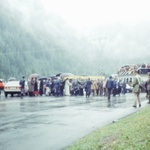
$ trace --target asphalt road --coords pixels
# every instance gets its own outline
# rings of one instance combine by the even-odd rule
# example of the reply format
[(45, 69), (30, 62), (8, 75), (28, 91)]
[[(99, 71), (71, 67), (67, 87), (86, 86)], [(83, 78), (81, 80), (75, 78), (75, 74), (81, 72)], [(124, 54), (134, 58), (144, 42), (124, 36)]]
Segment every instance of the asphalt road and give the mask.
[(25, 97), (22, 99), (19, 97), (9, 97), (5, 99), (3, 94), (1, 95), (0, 102), (0, 150), (62, 150), (64, 149), (77, 140), (88, 134), (94, 130), (118, 120), (119, 119), (141, 110), (143, 107), (147, 106), (147, 101), (145, 98), (145, 94), (141, 94), (142, 106), (141, 108), (132, 108), (134, 98), (132, 93), (127, 93), (129, 94), (113, 97), (111, 99), (111, 103), (108, 102), (106, 97), (99, 97), (99, 96), (87, 98), (85, 97), (44, 97), (46, 96), (38, 97)]

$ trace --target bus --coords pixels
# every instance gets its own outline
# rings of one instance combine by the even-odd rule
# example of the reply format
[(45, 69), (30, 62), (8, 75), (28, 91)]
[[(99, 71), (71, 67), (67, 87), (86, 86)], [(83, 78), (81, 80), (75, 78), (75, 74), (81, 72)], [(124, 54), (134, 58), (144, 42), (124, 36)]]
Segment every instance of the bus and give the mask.
[(131, 83), (133, 82), (134, 74), (135, 71), (139, 71), (138, 72), (141, 77), (143, 84), (147, 81), (148, 77), (148, 75), (150, 72), (150, 63), (148, 64), (142, 63), (144, 64), (130, 64), (122, 66), (117, 73), (120, 80), (123, 82), (125, 81), (127, 83)]

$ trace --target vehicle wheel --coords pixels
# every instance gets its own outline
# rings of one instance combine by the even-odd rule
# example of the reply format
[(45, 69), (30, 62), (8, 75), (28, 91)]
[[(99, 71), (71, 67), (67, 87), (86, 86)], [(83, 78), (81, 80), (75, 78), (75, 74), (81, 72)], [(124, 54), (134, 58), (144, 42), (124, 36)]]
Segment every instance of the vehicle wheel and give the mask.
[(7, 98), (8, 93), (5, 92), (5, 97)]

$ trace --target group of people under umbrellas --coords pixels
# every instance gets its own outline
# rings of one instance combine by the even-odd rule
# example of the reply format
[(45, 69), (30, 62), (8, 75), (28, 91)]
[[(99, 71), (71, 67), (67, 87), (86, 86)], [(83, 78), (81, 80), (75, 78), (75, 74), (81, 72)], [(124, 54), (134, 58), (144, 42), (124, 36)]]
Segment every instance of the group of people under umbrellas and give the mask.
[[(100, 96), (104, 95), (105, 97), (107, 94), (108, 98), (108, 101), (110, 101), (110, 96), (112, 93), (114, 97), (117, 94), (121, 95), (119, 94), (123, 91), (124, 95), (125, 87), (125, 85), (119, 81), (112, 79), (112, 76), (109, 77), (109, 79), (99, 80), (100, 79), (94, 80), (92, 80), (89, 78), (85, 80), (86, 79), (75, 79), (63, 78), (59, 76), (55, 76), (48, 79), (47, 78), (43, 78), (37, 79), (37, 77), (31, 77), (29, 81), (28, 82), (28, 90), (29, 96), (36, 96), (40, 95), (42, 96), (43, 94), (51, 96), (71, 96), (69, 95), (76, 96), (84, 96), (84, 90), (85, 92), (86, 97), (90, 97), (91, 94), (96, 96), (100, 95)], [(145, 84), (145, 88), (149, 102), (147, 103), (150, 103), (150, 73), (148, 76), (148, 79)], [(25, 77), (24, 75), (20, 81), (21, 89), (21, 96), (22, 98), (24, 94), (25, 82)], [(139, 102), (139, 106), (141, 106), (141, 105), (138, 94), (134, 91), (135, 88), (133, 83), (133, 91), (137, 96), (137, 98)]]
[[(54, 76), (50, 78), (43, 77), (39, 78), (38, 77), (34, 75), (35, 76), (31, 75), (29, 80), (28, 83), (28, 92), (29, 96), (36, 96), (40, 95), (53, 96), (82, 96), (86, 95), (86, 97), (89, 97), (91, 95), (98, 96), (98, 95), (102, 96), (102, 95), (106, 96), (108, 91), (107, 92), (106, 81), (105, 79), (89, 79), (91, 78), (84, 79), (68, 78), (67, 76), (63, 76), (57, 75), (59, 76)], [(120, 94), (121, 90), (120, 83), (114, 82), (114, 88), (113, 95), (115, 96), (119, 90), (119, 94)], [(23, 94), (23, 90), (21, 90), (22, 96)], [(24, 80), (24, 76), (23, 79), (21, 80)], [(68, 77), (70, 75), (69, 73)], [(24, 87), (23, 85), (22, 87)], [(116, 88), (117, 90), (115, 90)]]

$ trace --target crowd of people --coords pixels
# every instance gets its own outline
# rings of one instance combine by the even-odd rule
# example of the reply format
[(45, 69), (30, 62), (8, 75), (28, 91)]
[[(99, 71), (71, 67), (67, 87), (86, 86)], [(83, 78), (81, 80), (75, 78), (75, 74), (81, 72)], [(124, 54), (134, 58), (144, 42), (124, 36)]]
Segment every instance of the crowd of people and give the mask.
[[(31, 96), (44, 96), (42, 95), (51, 96), (83, 96), (85, 95), (86, 97), (95, 96), (107, 96), (108, 94), (108, 89), (107, 84), (106, 86), (107, 80), (105, 79), (89, 79), (91, 78), (85, 79), (72, 79), (66, 78), (64, 79), (59, 77), (55, 77), (48, 79), (42, 79), (38, 80), (36, 77), (32, 77), (28, 82), (28, 95)], [(113, 96), (120, 95), (121, 91), (124, 95), (126, 92), (126, 84), (124, 81), (123, 83), (117, 79), (113, 79), (113, 83), (112, 92)], [(25, 77), (23, 76), (24, 77), (20, 80), (21, 90), (21, 95), (23, 96), (24, 89), (25, 85)]]
[[(44, 79), (37, 80), (37, 78), (36, 77), (32, 77), (28, 82), (28, 95), (32, 97), (33, 96), (39, 96), (37, 95), (44, 96), (42, 95), (51, 96), (57, 96), (55, 97), (62, 96), (84, 96), (88, 97), (93, 96), (107, 96), (108, 98), (109, 103), (110, 101), (111, 94), (113, 96), (119, 95), (120, 97), (120, 93), (125, 94), (126, 94), (126, 84), (127, 84), (124, 80), (123, 82), (117, 78), (112, 78), (112, 76), (110, 76), (108, 80), (104, 79), (103, 80), (99, 79), (94, 79), (94, 80), (89, 78), (85, 80), (86, 79), (73, 79), (65, 78), (65, 79), (58, 77), (54, 77), (50, 79), (42, 80)], [(135, 96), (135, 101), (133, 107), (137, 107), (137, 101), (139, 105), (139, 107), (141, 107), (140, 94), (141, 90), (140, 89), (141, 83), (141, 79), (138, 73), (138, 72), (135, 71), (135, 76), (132, 84), (133, 88), (133, 92)], [(147, 93), (147, 97), (149, 100), (148, 104), (149, 102), (150, 104), (150, 75), (149, 73), (147, 82), (145, 82), (145, 87), (144, 85), (145, 92)], [(21, 89), (21, 96), (22, 98), (24, 94), (25, 82), (25, 78), (24, 75), (20, 81)]]
[[(128, 84), (124, 79), (124, 81), (117, 79), (119, 78), (114, 78), (111, 76), (107, 79), (89, 79), (91, 78), (85, 79), (81, 79), (67, 78), (55, 77), (48, 79), (40, 79), (40, 80), (35, 77), (31, 77), (28, 81), (28, 96), (32, 97), (35, 96), (44, 96), (42, 95), (49, 96), (57, 96), (55, 97), (62, 96), (84, 96), (88, 97), (93, 96), (107, 96), (108, 98), (109, 103), (110, 101), (111, 95), (114, 96), (122, 94), (126, 94), (126, 85)], [(132, 92), (134, 93), (135, 97), (135, 101), (133, 107), (137, 107), (137, 101), (139, 105), (140, 108), (141, 106), (140, 96), (141, 88), (144, 88), (144, 90), (149, 101), (148, 102), (150, 105), (150, 74), (148, 74), (148, 79), (145, 83), (145, 85), (142, 85), (141, 78), (138, 72), (139, 71), (134, 71), (135, 76), (132, 83), (129, 84), (133, 87)], [(25, 76), (22, 76), (22, 78), (19, 83), (21, 88), (21, 97), (22, 99), (25, 94), (25, 86), (26, 79), (25, 81)], [(2, 87), (0, 87), (0, 92), (2, 89)], [(1, 83), (0, 86), (2, 85)]]

